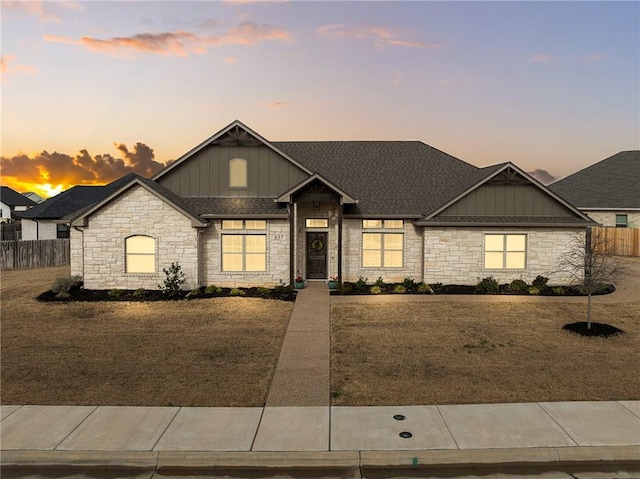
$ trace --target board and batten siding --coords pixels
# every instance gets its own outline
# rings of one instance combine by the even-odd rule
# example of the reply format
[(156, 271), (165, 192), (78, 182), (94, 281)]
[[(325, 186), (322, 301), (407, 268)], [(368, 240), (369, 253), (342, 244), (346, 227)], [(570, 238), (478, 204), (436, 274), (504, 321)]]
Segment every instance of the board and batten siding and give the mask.
[(540, 216), (571, 217), (576, 215), (566, 207), (534, 185), (493, 185), (483, 185), (461, 198), (441, 212), (438, 216)]
[[(211, 145), (196, 153), (190, 158), (158, 179), (159, 183), (180, 196), (191, 197), (275, 197), (304, 180), (309, 175), (301, 169), (271, 149), (265, 146), (233, 146)], [(229, 188), (229, 161), (235, 158), (241, 158), (247, 161), (248, 188)]]

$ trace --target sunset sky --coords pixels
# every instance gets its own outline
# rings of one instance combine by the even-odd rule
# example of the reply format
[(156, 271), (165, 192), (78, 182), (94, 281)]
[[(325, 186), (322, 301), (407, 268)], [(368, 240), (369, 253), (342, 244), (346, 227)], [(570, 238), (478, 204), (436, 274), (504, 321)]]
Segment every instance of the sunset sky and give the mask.
[(19, 191), (36, 191), (49, 195), (76, 184), (104, 184), (132, 171), (149, 176), (237, 118), (269, 140), (420, 140), (479, 167), (510, 160), (527, 171), (542, 170), (560, 178), (616, 153), (640, 147), (640, 2), (475, 2), (203, 1), (2, 1), (2, 124), (2, 183)]

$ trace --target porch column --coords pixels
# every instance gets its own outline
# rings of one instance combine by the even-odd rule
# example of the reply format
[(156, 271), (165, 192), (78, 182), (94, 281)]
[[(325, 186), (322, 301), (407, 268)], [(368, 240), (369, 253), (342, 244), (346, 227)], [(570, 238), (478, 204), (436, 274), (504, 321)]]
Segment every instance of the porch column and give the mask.
[(290, 278), (289, 284), (293, 286), (295, 274), (295, 251), (296, 239), (295, 220), (297, 213), (296, 203), (290, 203), (288, 208), (289, 212), (290, 234), (290, 256), (289, 260), (290, 264), (289, 270), (290, 270)]
[(337, 260), (338, 262), (337, 267), (337, 271), (338, 279), (340, 286), (342, 283), (342, 243), (343, 243), (342, 239), (343, 217), (343, 205), (339, 203), (338, 212), (338, 247)]

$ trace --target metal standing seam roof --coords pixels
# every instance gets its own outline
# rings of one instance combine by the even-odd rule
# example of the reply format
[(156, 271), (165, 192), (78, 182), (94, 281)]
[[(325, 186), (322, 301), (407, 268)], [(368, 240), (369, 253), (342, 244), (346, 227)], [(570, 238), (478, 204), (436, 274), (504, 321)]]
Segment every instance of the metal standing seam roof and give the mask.
[(635, 209), (640, 208), (640, 149), (620, 152), (549, 185), (548, 188), (571, 203), (582, 209), (596, 208), (609, 209)]

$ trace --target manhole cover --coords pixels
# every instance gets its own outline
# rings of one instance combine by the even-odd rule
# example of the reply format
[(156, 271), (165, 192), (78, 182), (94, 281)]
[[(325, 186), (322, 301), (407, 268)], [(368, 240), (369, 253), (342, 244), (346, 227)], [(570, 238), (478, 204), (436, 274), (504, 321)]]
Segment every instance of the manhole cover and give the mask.
[(404, 432), (399, 433), (399, 436), (402, 438), (410, 438), (412, 437), (412, 433), (404, 431)]
[(407, 418), (403, 415), (401, 414), (397, 414), (393, 416), (393, 419), (400, 421), (404, 420)]

